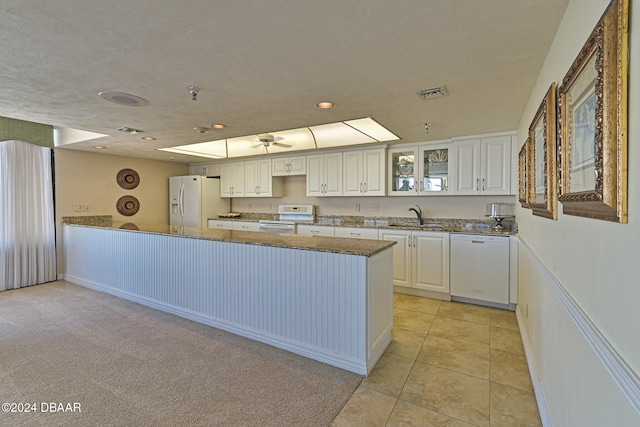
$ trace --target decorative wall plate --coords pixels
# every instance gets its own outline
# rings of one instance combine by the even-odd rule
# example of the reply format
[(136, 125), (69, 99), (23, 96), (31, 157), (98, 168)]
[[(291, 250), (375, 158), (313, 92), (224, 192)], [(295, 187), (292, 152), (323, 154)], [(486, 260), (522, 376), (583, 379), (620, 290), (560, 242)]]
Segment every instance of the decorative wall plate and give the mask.
[(117, 182), (120, 187), (124, 189), (132, 189), (137, 187), (140, 182), (140, 178), (138, 174), (135, 170), (129, 169), (121, 169), (117, 174)]
[(125, 216), (131, 216), (137, 213), (139, 209), (140, 205), (138, 199), (129, 195), (127, 195), (120, 198), (116, 203), (116, 207), (119, 213)]

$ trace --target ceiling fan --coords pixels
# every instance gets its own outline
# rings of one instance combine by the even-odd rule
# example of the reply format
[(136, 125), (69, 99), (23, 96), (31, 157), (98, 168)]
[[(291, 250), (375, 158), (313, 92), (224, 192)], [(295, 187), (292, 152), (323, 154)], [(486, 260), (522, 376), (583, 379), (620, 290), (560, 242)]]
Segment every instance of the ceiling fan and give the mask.
[(282, 146), (280, 147), (291, 148), (292, 145), (281, 142), (277, 142), (285, 139), (281, 137), (274, 137), (274, 135), (266, 133), (268, 134), (257, 134), (259, 143), (251, 148), (256, 148), (260, 146), (267, 148), (271, 145)]

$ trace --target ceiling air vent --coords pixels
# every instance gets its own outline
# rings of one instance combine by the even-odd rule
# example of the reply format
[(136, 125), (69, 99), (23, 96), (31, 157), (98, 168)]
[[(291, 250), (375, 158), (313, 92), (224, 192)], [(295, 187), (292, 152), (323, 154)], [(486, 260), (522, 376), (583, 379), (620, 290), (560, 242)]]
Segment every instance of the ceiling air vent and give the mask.
[(441, 86), (439, 87), (435, 87), (422, 90), (416, 93), (423, 99), (427, 99), (444, 96), (448, 94), (447, 93), (445, 86)]

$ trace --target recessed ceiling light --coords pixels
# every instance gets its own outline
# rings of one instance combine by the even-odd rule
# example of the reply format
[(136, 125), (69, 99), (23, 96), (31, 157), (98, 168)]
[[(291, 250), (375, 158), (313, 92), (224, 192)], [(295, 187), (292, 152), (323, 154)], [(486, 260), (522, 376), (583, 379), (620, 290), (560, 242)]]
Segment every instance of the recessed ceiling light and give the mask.
[(137, 129), (126, 127), (117, 128), (118, 131), (126, 133), (129, 133), (133, 135), (144, 132), (145, 131)]
[(226, 125), (218, 123), (214, 123), (216, 124), (212, 124), (210, 127), (214, 129), (222, 129), (226, 128)]
[(147, 141), (153, 141), (157, 139), (154, 137), (147, 136), (145, 137), (140, 138)]
[(104, 146), (99, 146), (99, 145), (97, 146), (93, 146), (93, 148), (98, 149), (104, 149), (108, 148)]
[(97, 94), (104, 99), (115, 103), (120, 105), (131, 106), (140, 106), (148, 104), (147, 100), (138, 96), (126, 93), (120, 92), (102, 91)]
[(320, 109), (329, 109), (334, 107), (336, 105), (332, 102), (328, 101), (321, 101), (323, 102), (318, 102), (315, 106)]

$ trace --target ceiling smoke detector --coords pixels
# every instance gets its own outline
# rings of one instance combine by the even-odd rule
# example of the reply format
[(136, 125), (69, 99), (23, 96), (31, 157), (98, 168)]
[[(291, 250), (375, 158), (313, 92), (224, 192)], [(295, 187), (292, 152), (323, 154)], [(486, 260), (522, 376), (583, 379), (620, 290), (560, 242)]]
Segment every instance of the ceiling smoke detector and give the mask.
[(445, 87), (443, 86), (439, 86), (441, 87), (435, 87), (422, 90), (416, 93), (423, 99), (427, 99), (444, 96), (448, 94)]

